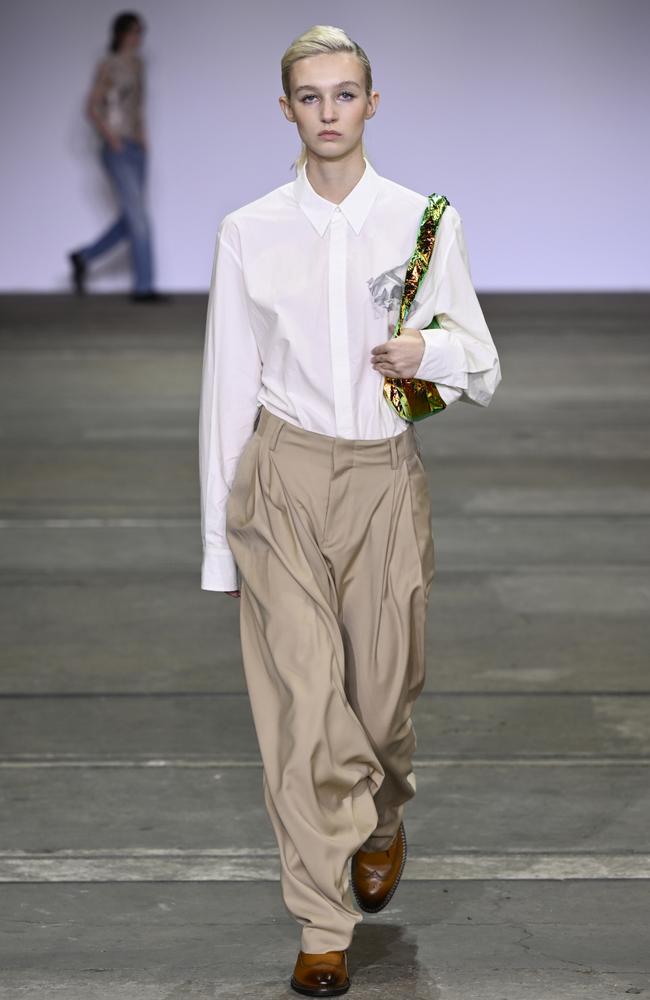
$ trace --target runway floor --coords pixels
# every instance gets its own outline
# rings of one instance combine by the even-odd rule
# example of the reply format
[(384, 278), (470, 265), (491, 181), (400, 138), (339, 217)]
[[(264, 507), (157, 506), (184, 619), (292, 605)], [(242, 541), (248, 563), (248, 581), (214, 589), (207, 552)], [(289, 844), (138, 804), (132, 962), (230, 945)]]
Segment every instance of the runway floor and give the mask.
[[(261, 767), (241, 668), (237, 600), (201, 590), (196, 433), (205, 297), (180, 296), (169, 306), (135, 306), (121, 297), (0, 297), (0, 580), (3, 609), (0, 696), (0, 996), (4, 1000), (191, 1000), (293, 997), (288, 981), (299, 946), (299, 929), (281, 901), (276, 843), (263, 804)], [(503, 382), (488, 409), (460, 403), (417, 426), (431, 485), (436, 566), (428, 623), (428, 680), (415, 712), (417, 794), (405, 814), (410, 853), (403, 883), (388, 909), (359, 923), (350, 953), (351, 996), (363, 1000), (604, 1000), (650, 994), (650, 572), (650, 295), (481, 295), (481, 301), (502, 360)]]

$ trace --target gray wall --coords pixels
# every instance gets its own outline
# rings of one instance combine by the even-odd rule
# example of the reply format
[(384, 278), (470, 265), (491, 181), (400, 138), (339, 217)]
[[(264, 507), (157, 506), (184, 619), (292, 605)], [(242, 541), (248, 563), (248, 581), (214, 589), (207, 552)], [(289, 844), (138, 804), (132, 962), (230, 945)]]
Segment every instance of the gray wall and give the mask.
[[(456, 205), (465, 223), (474, 281), (479, 290), (648, 289), (650, 285), (649, 129), (648, 125), (650, 5), (646, 0), (548, 0), (541, 2), (403, 0), (399, 3), (240, 2), (141, 0), (135, 4), (147, 21), (148, 114), (152, 143), (149, 196), (153, 212), (159, 285), (170, 290), (202, 290), (208, 285), (215, 231), (222, 214), (293, 178), (290, 165), (300, 147), (295, 127), (285, 121), (278, 104), (280, 55), (294, 37), (316, 22), (340, 25), (365, 48), (371, 61), (381, 106), (364, 133), (369, 156), (378, 172), (424, 193), (442, 192)], [(0, 260), (0, 287), (4, 290), (67, 290), (66, 250), (94, 238), (115, 214), (112, 194), (97, 159), (95, 137), (82, 115), (83, 101), (116, 8), (101, 0), (23, 0), (4, 7), (0, 58), (3, 79), (2, 140), (3, 239)], [(96, 291), (129, 287), (124, 251), (96, 271)]]

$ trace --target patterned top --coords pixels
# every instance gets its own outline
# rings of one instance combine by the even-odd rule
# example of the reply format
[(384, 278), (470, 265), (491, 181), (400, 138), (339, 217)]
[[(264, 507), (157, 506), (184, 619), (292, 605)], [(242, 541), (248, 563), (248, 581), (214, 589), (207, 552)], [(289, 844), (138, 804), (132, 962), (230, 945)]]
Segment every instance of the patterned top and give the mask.
[(106, 79), (108, 86), (104, 102), (100, 112), (108, 128), (114, 133), (126, 139), (142, 141), (144, 136), (143, 121), (143, 99), (144, 89), (142, 61), (136, 53), (116, 52), (103, 57), (97, 66), (96, 79)]

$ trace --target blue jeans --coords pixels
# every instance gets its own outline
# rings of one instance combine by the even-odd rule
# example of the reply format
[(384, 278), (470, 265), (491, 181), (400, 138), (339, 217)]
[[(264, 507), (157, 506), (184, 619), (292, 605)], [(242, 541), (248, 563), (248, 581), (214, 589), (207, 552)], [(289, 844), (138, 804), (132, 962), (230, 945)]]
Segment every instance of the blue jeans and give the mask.
[(153, 271), (150, 229), (145, 204), (146, 151), (139, 143), (123, 138), (123, 149), (115, 152), (106, 142), (102, 145), (101, 158), (113, 184), (122, 211), (116, 222), (96, 241), (78, 251), (85, 262), (103, 254), (127, 237), (130, 241), (132, 262), (135, 279), (134, 292), (139, 293), (152, 291)]

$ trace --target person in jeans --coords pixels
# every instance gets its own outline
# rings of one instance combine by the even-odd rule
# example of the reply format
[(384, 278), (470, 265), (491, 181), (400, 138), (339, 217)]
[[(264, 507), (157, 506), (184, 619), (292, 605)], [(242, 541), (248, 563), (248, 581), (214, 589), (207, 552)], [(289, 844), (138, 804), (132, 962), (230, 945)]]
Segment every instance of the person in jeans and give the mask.
[(108, 54), (100, 60), (86, 105), (87, 114), (103, 141), (100, 154), (102, 163), (110, 178), (121, 208), (119, 217), (96, 241), (69, 254), (73, 284), (78, 294), (84, 294), (88, 263), (104, 254), (126, 238), (130, 243), (134, 283), (132, 299), (137, 302), (160, 302), (169, 299), (154, 290), (150, 223), (145, 203), (147, 148), (143, 111), (143, 65), (138, 51), (145, 25), (139, 15), (125, 11), (113, 20)]
[[(383, 395), (384, 377), (421, 378), (434, 384), (447, 407), (459, 400), (485, 408), (501, 379), (499, 359), (473, 287), (460, 214), (450, 202), (442, 214), (429, 267), (398, 337), (391, 335), (423, 211), (436, 185), (433, 176), (424, 195), (379, 174), (364, 153), (362, 132), (379, 105), (367, 55), (341, 28), (317, 24), (290, 44), (282, 59), (281, 111), (304, 140), (294, 179), (225, 215), (218, 229), (207, 314), (199, 427), (202, 539), (201, 588), (238, 598), (243, 667), (262, 761), (262, 790), (279, 849), (281, 891), (287, 909), (301, 926), (300, 948), (289, 983), (298, 994), (335, 997), (350, 988), (346, 954), (362, 912), (377, 914), (392, 900), (406, 861), (405, 806), (415, 793), (413, 705), (425, 681), (425, 617), (434, 568), (430, 489), (413, 423), (403, 418)], [(427, 433), (445, 436), (445, 415), (431, 417)], [(439, 462), (432, 483), (448, 478), (449, 469)]]

